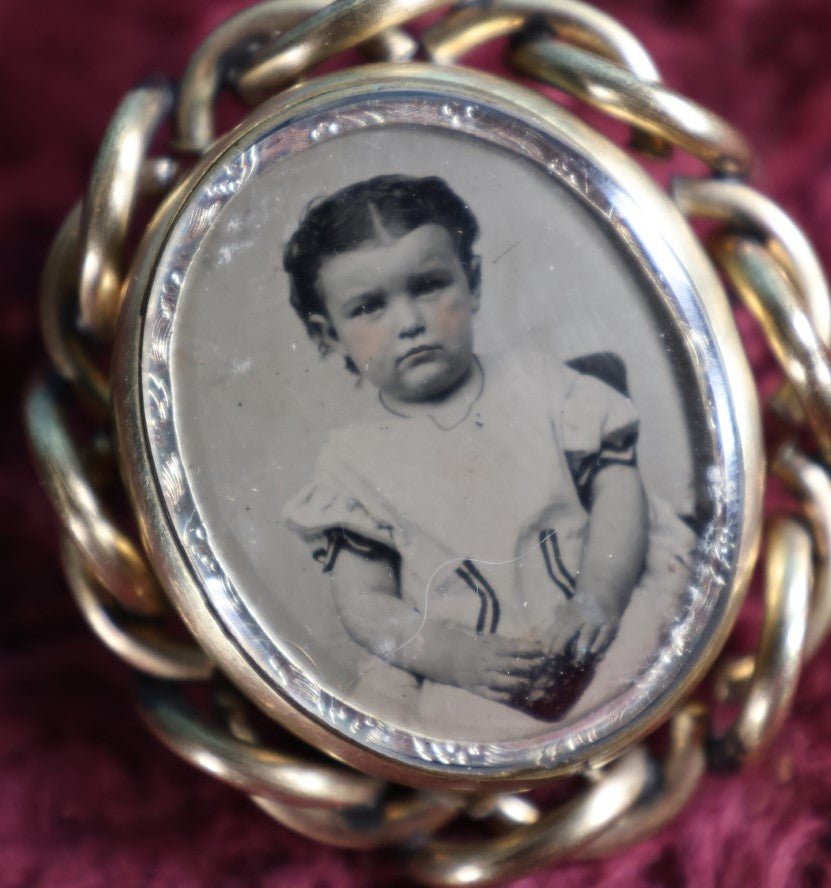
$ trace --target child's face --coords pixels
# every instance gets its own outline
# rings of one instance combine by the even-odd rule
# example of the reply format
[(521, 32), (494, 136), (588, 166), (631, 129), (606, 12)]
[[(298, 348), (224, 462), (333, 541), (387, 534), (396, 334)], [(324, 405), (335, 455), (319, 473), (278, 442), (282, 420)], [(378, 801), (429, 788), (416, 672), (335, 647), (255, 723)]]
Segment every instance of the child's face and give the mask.
[[(410, 402), (443, 397), (465, 378), (473, 358), (472, 317), (478, 307), (478, 286), (472, 287), (447, 230), (438, 224), (426, 224), (396, 239), (379, 230), (379, 237), (358, 248), (326, 259), (319, 270), (318, 283), (329, 318), (317, 318), (327, 342), (354, 362), (360, 372), (384, 393)], [(478, 267), (470, 277), (478, 281)]]

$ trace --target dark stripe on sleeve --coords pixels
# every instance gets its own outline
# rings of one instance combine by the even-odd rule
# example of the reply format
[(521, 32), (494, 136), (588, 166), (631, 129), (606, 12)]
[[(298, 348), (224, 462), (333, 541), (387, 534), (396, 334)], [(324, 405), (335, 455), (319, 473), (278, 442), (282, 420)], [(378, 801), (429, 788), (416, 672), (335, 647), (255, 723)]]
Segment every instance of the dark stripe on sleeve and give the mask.
[(540, 530), (539, 541), (548, 574), (552, 580), (568, 599), (573, 598), (576, 585), (576, 581), (574, 577), (567, 569), (562, 559), (557, 539), (556, 530)]
[(340, 528), (331, 528), (325, 532), (326, 546), (315, 549), (312, 554), (313, 559), (321, 565), (324, 573), (331, 573), (340, 552), (345, 549), (369, 560), (387, 560), (392, 564), (397, 575), (400, 562), (400, 557), (394, 549), (377, 541), (369, 539), (351, 531)]
[(636, 445), (638, 434), (638, 428), (636, 424), (624, 431), (619, 440), (604, 440), (599, 452), (586, 455), (570, 452), (566, 453), (567, 462), (581, 503), (586, 510), (590, 511), (592, 500), (592, 485), (597, 474), (604, 468), (611, 465), (622, 465), (635, 467), (637, 463)]
[(487, 616), (488, 600), (485, 593), (474, 580), (470, 575), (467, 569), (468, 561), (463, 562), (465, 567), (456, 568), (456, 573), (480, 599), (480, 607), (475, 630), (478, 635), (483, 633)]
[(491, 604), (492, 610), (491, 618), (490, 633), (494, 633), (497, 629), (500, 617), (500, 606), (495, 592), (492, 587), (484, 576), (473, 562), (466, 559), (463, 563), (466, 568), (486, 592)]

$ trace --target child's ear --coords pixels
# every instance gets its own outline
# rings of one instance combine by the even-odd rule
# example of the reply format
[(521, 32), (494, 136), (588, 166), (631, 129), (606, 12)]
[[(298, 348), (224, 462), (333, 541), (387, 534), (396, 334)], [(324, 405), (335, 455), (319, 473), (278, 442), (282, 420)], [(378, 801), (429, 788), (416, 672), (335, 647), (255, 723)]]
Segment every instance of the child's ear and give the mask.
[(481, 257), (476, 255), (472, 256), (468, 272), (468, 281), (472, 302), (472, 308), (474, 312), (478, 310), (480, 303), (481, 277)]
[(317, 313), (311, 313), (307, 319), (307, 327), (310, 336), (318, 345), (323, 354), (331, 350), (342, 352), (342, 347), (329, 318), (323, 314)]

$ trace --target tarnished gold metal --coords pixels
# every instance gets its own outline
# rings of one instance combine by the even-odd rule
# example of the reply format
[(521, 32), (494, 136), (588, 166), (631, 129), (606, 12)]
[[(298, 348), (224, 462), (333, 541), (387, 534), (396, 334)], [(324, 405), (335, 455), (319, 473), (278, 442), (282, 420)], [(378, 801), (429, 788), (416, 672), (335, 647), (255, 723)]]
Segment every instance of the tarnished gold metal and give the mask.
[(612, 17), (579, 0), (491, 0), (487, 3), (458, 6), (424, 32), (422, 42), (427, 57), (437, 64), (455, 63), (465, 54), (486, 41), (512, 34), (522, 29), (531, 18), (541, 18), (557, 37), (624, 66), (642, 80), (659, 82), (659, 72), (650, 56), (635, 36)]
[(179, 163), (172, 158), (165, 157), (146, 158), (142, 165), (139, 176), (139, 196), (143, 198), (159, 198), (166, 194), (174, 184), (181, 171)]
[(255, 48), (276, 34), (294, 26), (327, 5), (327, 0), (271, 0), (243, 10), (216, 27), (195, 51), (181, 80), (175, 112), (175, 141), (180, 150), (201, 153), (215, 140), (215, 131), (213, 119), (214, 103), (228, 76), (228, 72)]
[(712, 741), (710, 749), (712, 763), (718, 770), (735, 768), (760, 755), (769, 743), (789, 711), (803, 658), (811, 583), (811, 534), (800, 524), (791, 518), (777, 518), (771, 524), (766, 537), (765, 581), (765, 619), (752, 673), (738, 717), (725, 733)]
[[(340, 847), (356, 849), (367, 849), (416, 840), (421, 836), (430, 835), (452, 820), (467, 803), (467, 797), (458, 793), (427, 793), (394, 788), (379, 795), (374, 804), (335, 809), (299, 807), (274, 798), (251, 796), (253, 802), (270, 816), (307, 837)], [(239, 695), (221, 687), (215, 697), (218, 708), (223, 712), (230, 732), (236, 739), (249, 744), (259, 745), (260, 741), (247, 716), (247, 707)]]
[(637, 746), (605, 769), (597, 782), (587, 786), (579, 796), (561, 807), (544, 815), (535, 823), (483, 841), (470, 843), (433, 840), (411, 856), (407, 873), (428, 885), (487, 885), (517, 877), (539, 867), (574, 854), (597, 837), (631, 809), (654, 777), (648, 754)]
[[(567, 42), (596, 56), (623, 66), (639, 80), (647, 83), (660, 82), (660, 75), (651, 57), (636, 37), (612, 17), (578, 0), (493, 0), (483, 5), (459, 5), (421, 35), (425, 53), (431, 61), (442, 65), (457, 62), (462, 56), (484, 42), (519, 32), (533, 20), (538, 31), (540, 21), (561, 41)], [(653, 156), (665, 156), (671, 151), (671, 142), (637, 127), (632, 134), (632, 145)]]
[(291, 31), (266, 44), (247, 61), (236, 77), (235, 87), (245, 101), (255, 104), (289, 83), (297, 76), (338, 53), (357, 46), (410, 19), (443, 5), (442, 0), (339, 0), (304, 21)]
[(143, 166), (149, 146), (160, 124), (167, 116), (173, 104), (173, 89), (167, 82), (157, 82), (138, 88), (127, 95), (119, 107), (107, 131), (95, 163), (88, 193), (84, 201), (81, 224), (80, 249), (79, 322), (83, 328), (107, 342), (112, 338), (119, 309), (122, 280), (121, 255), (134, 205), (139, 194)]
[(466, 813), (468, 817), (478, 820), (490, 819), (498, 823), (514, 827), (531, 825), (537, 822), (541, 815), (539, 807), (523, 793), (497, 793), (477, 797), (467, 806)]
[(272, 799), (253, 796), (252, 801), (277, 821), (309, 838), (342, 848), (366, 850), (391, 845), (417, 842), (422, 837), (431, 835), (455, 818), (464, 804), (463, 799), (446, 793), (429, 793), (410, 790), (401, 792), (403, 797), (383, 800), (371, 807), (334, 810), (302, 808)]
[[(786, 443), (777, 451), (770, 468), (780, 478), (799, 501), (806, 519), (810, 525), (813, 541), (813, 577), (803, 656), (806, 661), (813, 656), (831, 631), (831, 478), (823, 467), (808, 458), (791, 443)], [(721, 666), (716, 676), (714, 690), (717, 700), (733, 704), (745, 697), (755, 670), (755, 654), (750, 654), (730, 660)]]
[[(196, 153), (202, 153), (215, 139), (213, 116), (215, 99), (225, 84), (235, 79), (234, 73), (256, 49), (328, 6), (330, 0), (268, 0), (240, 12), (214, 29), (193, 54), (181, 81), (175, 113), (176, 145), (181, 150)], [(402, 61), (413, 57), (418, 49), (418, 42), (401, 30), (391, 28), (372, 37), (362, 47), (372, 59)]]
[(685, 215), (721, 221), (734, 229), (764, 238), (767, 248), (785, 269), (809, 312), (823, 343), (827, 346), (831, 345), (831, 302), (828, 285), (816, 253), (802, 231), (788, 215), (771, 200), (747, 184), (726, 178), (700, 179), (688, 177), (676, 177), (672, 183), (672, 196)]
[(180, 643), (169, 638), (155, 623), (138, 620), (118, 611), (118, 607), (107, 601), (105, 594), (90, 575), (83, 556), (73, 541), (65, 536), (61, 544), (61, 562), (71, 591), (86, 622), (104, 644), (114, 653), (135, 669), (158, 678), (173, 680), (197, 680), (209, 678), (214, 667), (200, 648), (191, 643)]
[(646, 838), (659, 830), (678, 815), (695, 792), (706, 770), (706, 758), (703, 742), (708, 726), (708, 713), (702, 704), (690, 703), (673, 715), (670, 725), (669, 749), (659, 767), (659, 777), (651, 791), (609, 828), (576, 855), (581, 858), (594, 858), (608, 855)]
[(87, 470), (67, 428), (63, 417), (57, 384), (42, 383), (30, 389), (25, 402), (25, 417), (30, 446), (44, 486), (69, 537), (82, 553), (91, 576), (128, 610), (149, 615), (164, 613), (169, 606), (145, 560), (142, 551), (113, 522), (89, 480)]
[(712, 255), (728, 276), (739, 295), (763, 328), (767, 340), (780, 365), (793, 386), (826, 465), (831, 465), (831, 361), (815, 326), (791, 280), (779, 264), (763, 246), (747, 238), (723, 232), (710, 239), (709, 246)]
[(300, 760), (254, 743), (237, 739), (228, 731), (208, 724), (186, 701), (177, 685), (141, 676), (138, 680), (138, 695), (140, 710), (151, 729), (164, 743), (183, 758), (224, 781), (250, 794), (313, 808), (338, 809), (375, 805), (383, 788), (382, 782), (334, 764), (319, 764)]
[(360, 48), (367, 57), (373, 61), (405, 62), (413, 60), (421, 50), (419, 41), (400, 28), (389, 28), (361, 44)]
[(745, 176), (753, 169), (754, 153), (740, 133), (715, 114), (662, 85), (642, 80), (619, 65), (582, 50), (547, 37), (521, 41), (510, 54), (510, 63), (520, 71), (571, 94), (635, 128), (686, 150), (720, 173), (736, 176)]
[(74, 385), (84, 399), (103, 417), (109, 412), (110, 393), (109, 381), (91, 353), (90, 343), (85, 341), (77, 326), (77, 306), (79, 267), (79, 242), (82, 204), (78, 202), (66, 218), (54, 240), (45, 264), (40, 285), (40, 318), (41, 334), (50, 360), (56, 372), (65, 380)]
[(798, 499), (810, 524), (813, 539), (814, 565), (812, 589), (805, 642), (804, 657), (808, 659), (814, 655), (827, 636), (831, 627), (831, 478), (825, 469), (799, 452), (793, 445), (785, 445), (776, 455), (772, 467), (777, 476), (783, 480)]
[(755, 652), (731, 659), (720, 665), (716, 670), (713, 681), (713, 694), (716, 701), (727, 704), (733, 704), (741, 702), (746, 695), (754, 673), (756, 662)]
[[(727, 179), (700, 179), (678, 176), (672, 183), (672, 194), (682, 211), (688, 216), (705, 218), (723, 222), (731, 229), (763, 240), (766, 247), (788, 275), (805, 305), (826, 348), (831, 344), (831, 303), (828, 286), (817, 256), (804, 234), (789, 216), (772, 201), (745, 183)], [(771, 400), (771, 406), (789, 421), (798, 424), (805, 422), (804, 414), (792, 386), (786, 380)]]
[[(80, 247), (82, 204), (79, 200), (67, 216), (53, 242), (42, 273), (39, 292), (39, 317), (42, 337), (50, 360), (57, 373), (76, 388), (83, 399), (101, 416), (106, 416), (110, 409), (110, 390), (109, 379), (94, 355), (94, 346), (79, 329), (78, 304), (80, 269)], [(179, 171), (178, 164), (169, 158), (154, 158), (144, 161), (139, 172), (139, 195), (143, 197), (159, 197), (170, 189)]]
[[(610, 855), (655, 833), (673, 819), (683, 808), (695, 792), (706, 770), (706, 758), (703, 741), (706, 735), (708, 723), (708, 713), (704, 704), (692, 703), (686, 705), (673, 716), (670, 723), (669, 745), (664, 760), (660, 763), (654, 787), (618, 820), (595, 839), (574, 854), (576, 859), (592, 859)], [(542, 814), (538, 806), (522, 794), (501, 794), (476, 800), (467, 810), (467, 814), (477, 819), (491, 818), (512, 826), (529, 826), (538, 822)]]

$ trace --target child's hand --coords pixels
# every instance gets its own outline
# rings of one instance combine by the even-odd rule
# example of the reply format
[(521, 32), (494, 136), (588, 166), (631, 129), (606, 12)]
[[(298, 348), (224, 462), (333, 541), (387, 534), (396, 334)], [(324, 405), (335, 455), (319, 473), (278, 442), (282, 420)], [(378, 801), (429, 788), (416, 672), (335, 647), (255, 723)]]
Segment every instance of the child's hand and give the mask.
[(467, 643), (455, 645), (447, 651), (447, 683), (469, 690), (481, 696), (501, 702), (508, 702), (517, 692), (526, 687), (532, 674), (538, 671), (545, 659), (544, 645), (538, 640), (518, 639), (489, 635), (468, 637)]
[(577, 597), (571, 600), (567, 608), (563, 608), (553, 632), (548, 641), (547, 650), (549, 655), (566, 654), (579, 661), (601, 654), (607, 649), (616, 635), (620, 616), (618, 608), (594, 596), (588, 597)]

